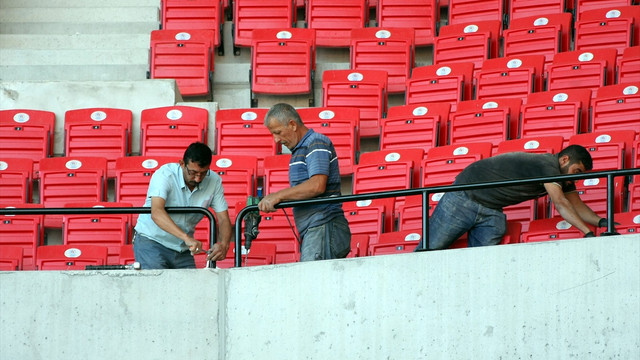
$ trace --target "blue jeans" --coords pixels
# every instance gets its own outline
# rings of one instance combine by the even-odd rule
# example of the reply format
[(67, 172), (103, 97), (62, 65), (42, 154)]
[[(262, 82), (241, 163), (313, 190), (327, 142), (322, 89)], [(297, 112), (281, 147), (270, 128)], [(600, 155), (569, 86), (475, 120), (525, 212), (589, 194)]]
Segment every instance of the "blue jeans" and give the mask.
[(345, 258), (350, 251), (351, 239), (351, 234), (348, 222), (344, 216), (339, 216), (322, 225), (314, 227), (308, 229), (304, 236), (301, 247), (301, 254), (300, 261), (310, 261), (328, 259)]
[[(500, 243), (506, 231), (506, 217), (502, 211), (485, 207), (472, 200), (462, 191), (446, 193), (438, 203), (429, 221), (429, 249), (446, 249), (468, 231), (468, 247), (495, 245)], [(422, 248), (422, 239), (417, 249)]]
[(157, 242), (137, 233), (134, 238), (134, 250), (135, 260), (140, 263), (142, 269), (191, 269), (196, 268), (194, 258), (189, 251), (179, 252), (173, 250), (165, 247)]

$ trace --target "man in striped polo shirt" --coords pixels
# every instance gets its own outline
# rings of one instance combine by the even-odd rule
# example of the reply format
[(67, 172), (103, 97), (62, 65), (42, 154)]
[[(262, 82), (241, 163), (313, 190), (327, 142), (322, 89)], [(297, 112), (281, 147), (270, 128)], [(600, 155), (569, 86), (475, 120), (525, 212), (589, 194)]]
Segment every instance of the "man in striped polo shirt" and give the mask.
[[(275, 140), (288, 148), (292, 154), (289, 166), (289, 179), (290, 187), (265, 196), (258, 205), (261, 212), (274, 212), (277, 204), (281, 202), (335, 196), (341, 195), (341, 180), (336, 152), (330, 138), (306, 127), (295, 109), (289, 104), (280, 103), (273, 106), (265, 116), (264, 124), (272, 134)], [(308, 261), (346, 257), (350, 250), (351, 235), (348, 222), (344, 215), (341, 202), (330, 204), (316, 204), (293, 207), (293, 213), (297, 229), (302, 240), (300, 261)]]

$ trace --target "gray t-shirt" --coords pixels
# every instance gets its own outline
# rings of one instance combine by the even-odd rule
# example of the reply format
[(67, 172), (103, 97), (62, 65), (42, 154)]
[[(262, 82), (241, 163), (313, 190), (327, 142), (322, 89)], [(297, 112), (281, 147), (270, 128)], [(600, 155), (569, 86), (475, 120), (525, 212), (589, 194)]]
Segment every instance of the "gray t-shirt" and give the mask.
[[(557, 155), (549, 154), (539, 154), (520, 152), (512, 152), (491, 157), (472, 163), (461, 172), (456, 178), (456, 184), (466, 184), (505, 180), (523, 179), (539, 177), (562, 175)], [(516, 204), (546, 195), (545, 185), (541, 182), (537, 183), (473, 190), (465, 191), (471, 199), (488, 208), (497, 209)], [(564, 192), (575, 191), (575, 185), (571, 182), (567, 182), (561, 185)]]

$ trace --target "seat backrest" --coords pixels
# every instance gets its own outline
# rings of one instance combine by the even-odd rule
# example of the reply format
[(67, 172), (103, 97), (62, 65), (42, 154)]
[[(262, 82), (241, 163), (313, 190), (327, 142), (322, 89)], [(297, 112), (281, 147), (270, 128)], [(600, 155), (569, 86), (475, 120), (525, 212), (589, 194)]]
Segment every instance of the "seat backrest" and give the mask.
[(215, 69), (212, 54), (214, 30), (194, 30), (155, 30), (151, 32), (150, 49), (150, 79), (161, 78), (175, 79), (182, 96), (194, 96), (211, 95), (211, 78), (210, 73)]
[(87, 265), (107, 265), (107, 247), (96, 245), (49, 245), (37, 247), (37, 270), (84, 270)]
[(225, 109), (216, 111), (216, 138), (215, 153), (219, 155), (243, 155), (250, 154), (258, 158), (258, 176), (264, 176), (264, 157), (272, 155), (280, 154), (282, 149), (280, 143), (275, 142), (271, 133), (264, 125), (264, 118), (269, 109), (251, 108), (253, 109)]
[(33, 167), (33, 162), (31, 159), (17, 158), (0, 158), (0, 187), (3, 189), (0, 192), (0, 203), (5, 204), (19, 204), (32, 202), (32, 195), (33, 179), (32, 175)]
[(407, 87), (405, 101), (407, 105), (419, 103), (438, 102), (448, 102), (451, 106), (451, 111), (455, 111), (458, 102), (472, 99), (472, 92), (474, 64), (469, 62), (463, 62), (461, 63), (451, 63), (436, 65), (420, 66), (413, 69), (411, 78), (407, 80)]
[(389, 93), (404, 93), (406, 86), (406, 80), (411, 76), (411, 70), (415, 65), (414, 30), (409, 28), (364, 28), (351, 30), (350, 67), (354, 70), (386, 70), (388, 75), (388, 84), (387, 89)]
[(576, 21), (582, 20), (584, 13), (591, 10), (616, 8), (630, 6), (632, 5), (632, 0), (575, 0), (575, 7)]
[(171, 30), (191, 30), (195, 29), (214, 30), (213, 46), (216, 47), (220, 45), (222, 28), (222, 23), (224, 22), (223, 11), (223, 5), (221, 0), (166, 0), (161, 2), (162, 12), (162, 29)]
[(17, 271), (22, 270), (23, 266), (23, 248), (19, 246), (8, 246), (4, 245), (0, 247), (0, 271)]
[(369, 239), (369, 243), (377, 243), (381, 234), (386, 231), (391, 231), (392, 229), (388, 227), (390, 223), (387, 222), (387, 218), (390, 218), (394, 208), (394, 198), (388, 198), (386, 199), (381, 199), (346, 202), (343, 204), (343, 208), (345, 216), (349, 222), (350, 229), (352, 234), (361, 235), (359, 234), (367, 235)]
[(627, 129), (635, 131), (640, 131), (640, 81), (636, 82), (605, 86), (598, 89), (596, 95), (592, 100), (592, 117), (590, 127), (591, 131), (598, 132), (602, 131)]
[(165, 156), (182, 158), (185, 150), (192, 142), (202, 142), (207, 143), (208, 123), (209, 114), (206, 109), (188, 106), (169, 106), (142, 110), (140, 122), (140, 147), (142, 156)]
[[(36, 265), (36, 251), (37, 247), (44, 244), (44, 219), (42, 215), (0, 215), (0, 249), (11, 245), (23, 248), (22, 263), (23, 270), (34, 270)], [(12, 203), (11, 205), (5, 204), (0, 205), (0, 208), (42, 208), (40, 204), (19, 204)]]
[(343, 176), (352, 174), (359, 150), (359, 131), (358, 126), (360, 114), (360, 110), (355, 107), (315, 107), (313, 108), (303, 108), (296, 110), (306, 126), (329, 137), (333, 144), (337, 154), (340, 167), (340, 174)]
[(437, 0), (378, 0), (376, 13), (377, 19), (377, 24), (379, 27), (400, 28), (413, 28), (415, 31), (415, 44), (419, 46), (429, 45), (433, 44), (436, 33), (436, 27), (439, 21), (439, 12)]
[(328, 0), (307, 0), (306, 5), (306, 27), (312, 29), (316, 29), (316, 45), (319, 47), (348, 47), (350, 43), (350, 33), (352, 29), (364, 28), (368, 21), (369, 10), (366, 1), (358, 0), (344, 0), (340, 1)]
[(431, 148), (439, 145), (439, 132), (446, 130), (446, 125), (449, 113), (450, 105), (446, 103), (425, 103), (400, 106), (390, 107), (386, 118), (381, 120), (380, 150), (401, 149), (411, 147), (421, 148), (426, 152)]
[(131, 138), (132, 112), (126, 109), (108, 108), (88, 108), (82, 109), (69, 110), (65, 112), (65, 156), (99, 156), (107, 158), (108, 172), (109, 177), (115, 177), (115, 160), (120, 157), (127, 156), (131, 153)]
[(53, 155), (53, 151), (55, 123), (55, 113), (48, 111), (26, 109), (15, 109), (13, 110), (0, 110), (0, 157), (4, 158), (8, 157), (29, 158), (34, 162), (34, 176), (38, 178), (39, 161), (43, 158), (49, 157)]
[(594, 132), (575, 135), (570, 138), (569, 144), (575, 144), (584, 146), (590, 153), (593, 160), (593, 171), (599, 171), (630, 168), (632, 163), (632, 150), (636, 135), (636, 132), (632, 130), (609, 130), (607, 131)]
[[(419, 165), (424, 157), (424, 150), (419, 148), (398, 148), (367, 152), (361, 154), (358, 166), (366, 166), (381, 167), (377, 170), (385, 170), (386, 166), (395, 167), (394, 164), (406, 163), (411, 170), (409, 179), (406, 179), (408, 187), (405, 188), (418, 187), (421, 170)], [(384, 186), (391, 189), (395, 189), (404, 188), (399, 184), (388, 184)], [(354, 179), (354, 191), (355, 189), (355, 177)]]
[(300, 28), (288, 28), (284, 29), (257, 29), (252, 31), (251, 48), (251, 92), (256, 93), (281, 94), (292, 94), (309, 93), (313, 87), (311, 74), (315, 67), (315, 30)]
[[(615, 226), (616, 231), (622, 235), (637, 235), (640, 231), (640, 209), (633, 211), (623, 212), (614, 214), (614, 220), (617, 224)], [(606, 227), (598, 228), (596, 234), (599, 236), (607, 231)]]
[(462, 24), (481, 21), (502, 21), (504, 16), (504, 0), (449, 0), (449, 24)]
[(143, 207), (146, 197), (149, 183), (152, 175), (159, 167), (167, 163), (178, 162), (182, 157), (160, 157), (138, 156), (132, 156), (116, 159), (116, 166), (115, 201), (130, 203), (136, 207)]
[(522, 242), (528, 243), (530, 242), (551, 241), (569, 239), (582, 238), (585, 234), (580, 230), (573, 226), (561, 217), (556, 216), (548, 219), (538, 219), (530, 222), (528, 231), (522, 234)]
[(587, 51), (576, 51), (562, 52), (555, 55), (551, 64), (548, 68), (547, 87), (548, 90), (560, 90), (582, 88), (590, 89), (593, 97), (598, 87), (611, 84), (615, 78), (616, 49), (595, 49)]
[(433, 64), (437, 64), (455, 62), (473, 62), (476, 70), (480, 69), (483, 61), (489, 58), (496, 58), (499, 54), (499, 42), (502, 31), (502, 21), (494, 20), (496, 21), (476, 21), (467, 23), (442, 26), (440, 29), (439, 35), (434, 43)]
[(276, 264), (296, 262), (299, 261), (300, 254), (298, 241), (296, 237), (297, 232), (290, 209), (285, 209), (286, 214), (281, 210), (273, 213), (263, 214), (259, 226), (259, 234), (252, 244), (264, 243), (269, 244), (274, 244), (276, 247), (276, 255), (275, 262)]
[(567, 9), (567, 5), (565, 0), (509, 0), (509, 12), (510, 28), (514, 20), (527, 17), (538, 16), (538, 17), (550, 14), (557, 14), (564, 13)]
[(382, 233), (379, 242), (376, 244), (370, 244), (369, 248), (371, 256), (380, 255), (384, 255), (402, 253), (406, 253), (414, 251), (422, 237), (419, 231), (411, 230), (404, 230), (402, 231)]
[(617, 83), (621, 83), (640, 82), (640, 46), (634, 46), (626, 48), (623, 52), (622, 57), (619, 58)]
[(485, 60), (480, 71), (476, 74), (475, 98), (480, 99), (503, 98), (518, 98), (525, 104), (529, 94), (539, 91), (543, 88), (543, 72), (545, 57), (542, 55), (518, 55)]
[(544, 136), (522, 138), (504, 141), (499, 144), (496, 155), (509, 152), (519, 152), (542, 153), (552, 153), (554, 154), (560, 152), (563, 148), (564, 137), (558, 135), (548, 135)]
[(336, 107), (341, 106), (352, 107), (356, 107), (360, 109), (360, 120), (358, 126), (361, 137), (375, 137), (379, 136), (380, 130), (379, 122), (386, 112), (387, 108), (387, 72), (383, 70), (325, 70), (323, 73), (323, 106), (328, 107)]
[(222, 182), (224, 189), (224, 195), (229, 205), (229, 214), (232, 222), (235, 222), (235, 207), (232, 205), (242, 201), (246, 204), (248, 197), (256, 195), (257, 179), (257, 157), (248, 155), (214, 155), (210, 167), (211, 171), (216, 173), (222, 178)]
[(424, 187), (430, 186), (447, 185), (452, 184), (459, 172), (471, 163), (491, 156), (492, 152), (492, 144), (487, 142), (481, 142), (479, 143), (474, 143), (451, 145), (436, 147), (430, 149), (427, 154), (421, 165), (423, 172), (421, 185)]
[[(289, 163), (291, 158), (291, 154), (282, 154), (280, 155), (274, 155), (266, 156), (264, 160), (264, 169), (263, 194), (266, 195), (290, 187), (288, 173), (289, 175)], [(258, 192), (258, 196), (260, 196), (259, 191)]]
[[(618, 52), (618, 57), (621, 57), (624, 49), (634, 45), (634, 21), (640, 20), (640, 10), (636, 11), (637, 15), (637, 20), (634, 17), (631, 13), (633, 10), (622, 12), (616, 8), (611, 11), (604, 11), (604, 9), (595, 9), (582, 13), (581, 19), (575, 23), (574, 50), (579, 51), (585, 51), (594, 49), (609, 48), (615, 48)], [(639, 9), (635, 5), (633, 9)]]
[(251, 46), (252, 31), (256, 29), (278, 29), (291, 28), (295, 26), (296, 16), (296, 12), (293, 0), (273, 0), (269, 1), (259, 0), (237, 0), (233, 2), (233, 20), (234, 28), (233, 37), (235, 46), (242, 46), (246, 47)]

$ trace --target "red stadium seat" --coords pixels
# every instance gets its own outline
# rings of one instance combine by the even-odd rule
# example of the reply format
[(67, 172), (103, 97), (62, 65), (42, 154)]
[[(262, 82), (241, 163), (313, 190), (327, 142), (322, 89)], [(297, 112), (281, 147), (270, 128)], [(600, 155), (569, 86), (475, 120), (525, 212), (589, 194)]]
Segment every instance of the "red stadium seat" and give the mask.
[(456, 144), (463, 144), (471, 142), (491, 142), (495, 152), (499, 143), (505, 140), (516, 138), (518, 124), (521, 104), (521, 100), (513, 98), (495, 98), (491, 99), (475, 100), (461, 102), (456, 111), (450, 114), (450, 122), (448, 131), (449, 145)]
[(413, 252), (421, 239), (421, 234), (420, 234), (414, 230), (403, 230), (405, 231), (390, 232), (381, 234), (380, 241), (376, 244), (369, 244), (369, 253), (373, 256)]
[(225, 156), (234, 155), (243, 155), (250, 154), (258, 158), (258, 176), (264, 176), (264, 167), (263, 163), (266, 156), (281, 154), (281, 145), (275, 142), (272, 135), (264, 125), (264, 118), (267, 113), (268, 109), (225, 109), (216, 111), (216, 154)]
[(3, 189), (0, 192), (0, 203), (5, 204), (19, 204), (32, 202), (32, 198), (33, 178), (32, 179), (33, 164), (32, 160), (23, 158), (0, 158), (0, 187)]
[[(637, 211), (632, 211), (620, 213), (615, 213), (613, 218), (616, 223), (615, 228), (618, 233), (622, 235), (637, 235), (640, 231), (640, 210), (635, 210)], [(596, 235), (599, 236), (608, 231), (606, 227), (603, 227), (597, 229)]]
[[(257, 0), (237, 0), (233, 2), (233, 29), (234, 47), (246, 47), (251, 46), (252, 31), (256, 29), (275, 29), (290, 28), (294, 27), (296, 20), (296, 13), (293, 0), (273, 0), (269, 1)], [(239, 56), (239, 50), (235, 49), (234, 53)]]
[[(121, 247), (129, 243), (132, 236), (131, 231), (131, 214), (70, 214), (63, 216), (62, 234), (63, 238), (63, 244), (72, 246), (81, 245), (95, 245), (107, 247), (108, 251), (107, 265), (116, 265), (120, 263), (120, 253)], [(77, 208), (95, 208), (118, 207), (131, 207), (131, 203), (101, 202), (88, 202), (86, 203), (67, 203), (64, 207)]]
[[(275, 263), (276, 253), (276, 247), (274, 244), (260, 243), (254, 243), (248, 251), (242, 245), (242, 252), (241, 259), (243, 267), (258, 266), (270, 265)], [(235, 246), (230, 246), (226, 257), (224, 260), (216, 262), (216, 268), (232, 268), (235, 264)]]
[(515, 20), (511, 22), (509, 29), (504, 31), (504, 56), (540, 55), (544, 55), (545, 59), (544, 67), (545, 71), (552, 62), (554, 55), (562, 51), (568, 51), (570, 46), (572, 25), (572, 17), (570, 13), (559, 13), (540, 16), (527, 17)]
[(188, 106), (169, 106), (142, 110), (140, 122), (140, 139), (141, 156), (165, 156), (182, 158), (185, 150), (192, 142), (202, 142), (207, 143), (208, 123), (209, 112), (206, 109)]
[(333, 144), (337, 154), (340, 167), (340, 172), (341, 176), (351, 175), (359, 152), (359, 131), (358, 126), (360, 114), (360, 109), (353, 107), (314, 107), (312, 108), (303, 108), (296, 110), (306, 126), (329, 137)]
[(219, 47), (219, 51), (223, 51), (222, 40), (222, 23), (224, 22), (223, 9), (223, 5), (221, 0), (166, 0), (161, 2), (162, 12), (162, 29), (169, 30), (192, 30), (196, 29), (213, 30), (213, 47)]
[(565, 0), (510, 0), (508, 8), (509, 12), (510, 27), (514, 20), (523, 18), (536, 16), (538, 17), (550, 14), (559, 14), (565, 12), (567, 8)]
[(358, 71), (350, 70), (325, 70), (323, 73), (323, 106), (328, 107), (355, 107), (360, 108), (360, 120), (358, 126), (361, 137), (378, 137), (380, 133), (380, 126), (379, 122), (386, 112), (387, 108), (387, 75), (386, 71), (380, 70), (362, 70)]
[(134, 263), (135, 261), (135, 257), (134, 253), (133, 246), (132, 244), (125, 244), (127, 245), (122, 245), (119, 252), (119, 262), (117, 262), (121, 265), (130, 265)]
[(598, 87), (611, 84), (615, 78), (616, 53), (616, 49), (596, 49), (587, 51), (572, 51), (559, 53), (554, 56), (552, 64), (548, 67), (547, 90), (583, 89), (590, 89), (593, 97)]
[(351, 30), (350, 64), (352, 70), (385, 70), (388, 74), (388, 84), (387, 89), (389, 93), (404, 93), (406, 88), (406, 80), (411, 76), (411, 70), (415, 65), (414, 30), (405, 28), (364, 28)]
[[(384, 28), (413, 28), (415, 31), (415, 45), (420, 46), (429, 45), (433, 44), (437, 31), (437, 25), (439, 22), (439, 10), (437, 0), (378, 0), (376, 15), (377, 17), (377, 26)], [(369, 1), (370, 6), (373, 1)]]
[(605, 86), (598, 89), (596, 95), (592, 100), (592, 116), (590, 130), (596, 132), (627, 129), (634, 131), (640, 131), (640, 81), (637, 82)]
[(545, 219), (540, 219), (532, 221), (528, 231), (522, 234), (522, 242), (527, 243), (545, 241), (552, 241), (568, 239), (582, 238), (584, 233), (570, 224), (560, 216), (554, 216), (556, 217)]
[[(372, 244), (378, 243), (379, 238), (382, 233), (393, 230), (392, 225), (393, 214), (395, 201), (394, 198), (382, 198), (384, 199), (366, 200), (351, 202), (344, 202), (343, 207), (344, 213), (349, 223), (352, 235), (364, 235), (368, 237), (367, 243)], [(363, 253), (360, 256), (368, 255), (368, 249), (365, 248)]]
[(449, 13), (448, 24), (464, 24), (472, 22), (485, 21), (502, 21), (504, 17), (504, 0), (449, 0)]
[(439, 132), (446, 130), (446, 125), (448, 118), (450, 105), (446, 103), (427, 103), (423, 104), (418, 104), (390, 107), (386, 118), (381, 120), (380, 150), (402, 149), (409, 147), (421, 148), (426, 152), (431, 148), (439, 145)]
[(130, 156), (117, 159), (116, 166), (115, 201), (130, 203), (135, 207), (140, 207), (144, 205), (146, 198), (149, 183), (152, 175), (159, 167), (167, 163), (177, 163), (182, 157), (159, 157), (137, 156)]
[(315, 30), (307, 29), (287, 28), (289, 29), (259, 29), (253, 30), (251, 42), (252, 53), (250, 74), (251, 82), (251, 100), (252, 107), (258, 107), (258, 101), (254, 94), (310, 94), (311, 98), (309, 102), (309, 106), (314, 106), (314, 96), (315, 48)]
[(586, 51), (595, 49), (612, 48), (616, 49), (618, 53), (618, 60), (622, 55), (624, 49), (630, 46), (637, 45), (634, 42), (634, 17), (632, 11), (638, 9), (636, 17), (640, 21), (640, 8), (636, 7), (628, 7), (634, 9), (622, 12), (616, 8), (611, 11), (607, 11), (596, 9), (582, 13), (581, 19), (575, 23), (574, 50), (579, 51)]
[(298, 241), (296, 237), (297, 232), (290, 208), (284, 211), (280, 210), (276, 212), (265, 214), (261, 214), (262, 218), (259, 227), (259, 236), (252, 242), (252, 246), (259, 243), (266, 244), (274, 244), (276, 247), (276, 252), (275, 263), (278, 264), (295, 262), (299, 261), (300, 256)]
[(414, 68), (412, 74), (411, 78), (407, 80), (407, 87), (405, 99), (407, 105), (422, 103), (437, 102), (448, 102), (451, 106), (451, 111), (455, 111), (457, 107), (458, 102), (472, 99), (472, 89), (474, 64), (469, 62), (463, 63), (452, 63), (436, 65), (422, 66)]
[(586, 132), (588, 128), (588, 121), (591, 95), (591, 91), (587, 89), (566, 89), (562, 90), (554, 90), (530, 94), (525, 105), (521, 107), (521, 118), (518, 132), (518, 136), (522, 138), (526, 138), (549, 135), (559, 135), (564, 137), (566, 144), (571, 136), (582, 132)]
[(75, 246), (65, 245), (48, 245), (37, 248), (37, 270), (85, 270), (86, 265), (107, 265), (107, 248), (103, 246), (93, 245), (79, 245)]
[(439, 65), (460, 62), (472, 62), (474, 65), (474, 74), (481, 68), (483, 61), (489, 58), (494, 58), (498, 56), (499, 42), (500, 34), (502, 25), (500, 21), (483, 21), (469, 24), (451, 25), (443, 26), (440, 30), (440, 32), (434, 43), (433, 56), (433, 64)]
[(257, 158), (254, 156), (244, 155), (214, 155), (210, 169), (221, 177), (224, 188), (224, 195), (229, 205), (229, 215), (233, 224), (236, 214), (234, 205), (238, 202), (242, 202), (246, 204), (248, 197), (256, 195), (257, 179)]
[(368, 9), (366, 1), (358, 0), (343, 0), (339, 1), (331, 0), (307, 0), (306, 13), (306, 27), (312, 29), (316, 29), (316, 45), (319, 47), (349, 47), (351, 37), (350, 33), (352, 29), (364, 28), (368, 20)]
[[(289, 163), (291, 158), (291, 154), (283, 154), (281, 155), (276, 155), (266, 156), (264, 160), (264, 171), (263, 190), (265, 195), (290, 187), (288, 175), (289, 173)], [(259, 192), (257, 196), (260, 196)]]
[(563, 148), (564, 137), (557, 135), (548, 135), (544, 136), (515, 139), (504, 141), (499, 144), (496, 155), (511, 152), (549, 153), (559, 153)]
[(23, 248), (18, 246), (4, 246), (0, 246), (0, 271), (17, 271), (22, 270), (23, 258)]
[(131, 151), (131, 136), (132, 114), (130, 110), (111, 108), (88, 108), (65, 111), (65, 155), (70, 157), (85, 156), (99, 156), (107, 158), (108, 177), (115, 178), (115, 162), (117, 158), (130, 155)]
[[(98, 202), (106, 200), (107, 186), (107, 160), (102, 157), (57, 157), (44, 159), (40, 162), (40, 203), (47, 208), (59, 208), (70, 202)], [(46, 215), (45, 220), (45, 226), (60, 228), (62, 224), (62, 215)]]
[(53, 151), (55, 123), (55, 115), (53, 112), (27, 109), (16, 109), (14, 110), (0, 110), (0, 158), (16, 157), (19, 158), (30, 158), (33, 162), (34, 170), (33, 174), (35, 178), (39, 177), (39, 163), (40, 159), (53, 156)]
[[(631, 183), (629, 183), (629, 206), (628, 204), (629, 211), (636, 211), (640, 210), (640, 175), (636, 175), (631, 178)], [(631, 166), (636, 168), (640, 168), (640, 138), (634, 142), (633, 147), (633, 161), (631, 162)]]
[[(0, 249), (7, 247), (19, 247), (23, 249), (22, 258), (22, 269), (27, 270), (34, 270), (36, 265), (36, 253), (37, 247), (44, 244), (44, 221), (42, 215), (0, 215)], [(42, 206), (38, 204), (13, 204), (10, 206), (4, 205), (0, 205), (1, 208), (41, 208)]]
[(351, 239), (351, 250), (347, 256), (347, 258), (362, 257), (368, 255), (369, 237), (366, 235), (352, 234)]
[(480, 71), (476, 74), (475, 98), (480, 99), (503, 98), (517, 98), (526, 103), (528, 94), (540, 91), (543, 87), (543, 70), (545, 58), (541, 55), (518, 55), (485, 60)]
[(627, 48), (623, 52), (622, 57), (619, 58), (617, 83), (625, 83), (640, 82), (640, 46), (636, 46)]
[(155, 30), (151, 32), (150, 79), (175, 79), (180, 92), (184, 96), (207, 96), (212, 99), (213, 89), (212, 75), (214, 58), (212, 54), (214, 30)]
[(599, 9), (619, 7), (630, 6), (632, 5), (632, 0), (575, 0), (575, 6), (576, 22), (582, 19), (584, 13), (590, 10)]

